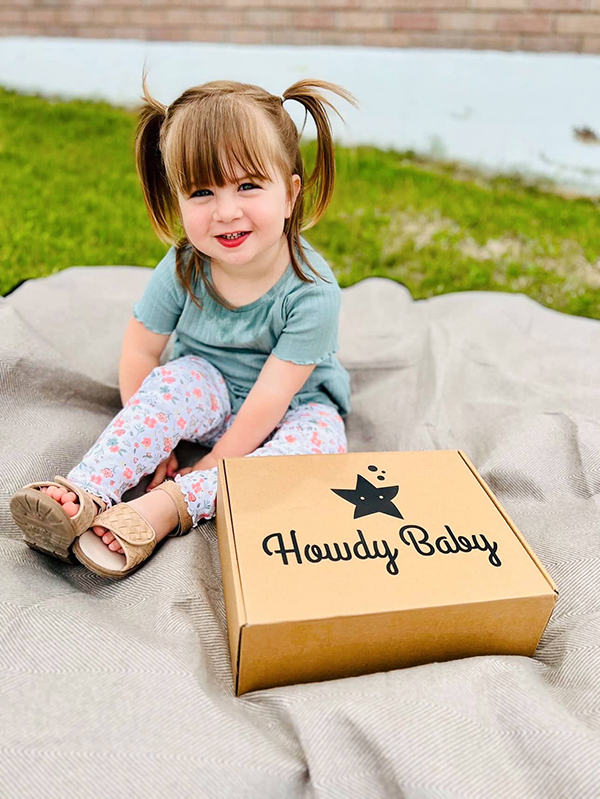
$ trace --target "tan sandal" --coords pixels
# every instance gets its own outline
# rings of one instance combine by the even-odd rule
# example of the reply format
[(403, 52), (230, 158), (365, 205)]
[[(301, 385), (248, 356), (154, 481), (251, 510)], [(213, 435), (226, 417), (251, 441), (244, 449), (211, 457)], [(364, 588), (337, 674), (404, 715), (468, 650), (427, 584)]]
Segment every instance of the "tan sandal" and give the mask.
[[(71, 546), (76, 538), (90, 528), (98, 514), (106, 510), (106, 503), (94, 497), (86, 491), (60, 475), (56, 475), (54, 481), (40, 481), (25, 485), (14, 494), (10, 501), (10, 510), (15, 522), (23, 532), (25, 543), (31, 548), (66, 562), (77, 563), (70, 550)], [(81, 508), (75, 516), (69, 517), (56, 500), (38, 489), (51, 486), (65, 487), (76, 494)]]
[[(119, 503), (97, 516), (92, 524), (104, 527), (110, 532), (123, 549), (125, 554), (108, 549), (100, 537), (91, 529), (79, 536), (73, 545), (73, 553), (79, 562), (98, 575), (112, 579), (120, 579), (129, 575), (140, 567), (156, 548), (156, 532), (145, 518), (133, 507), (127, 503)], [(166, 481), (152, 489), (166, 491), (173, 499), (177, 508), (179, 520), (178, 526), (166, 537), (183, 535), (191, 529), (192, 523), (183, 494), (178, 484), (173, 481)]]

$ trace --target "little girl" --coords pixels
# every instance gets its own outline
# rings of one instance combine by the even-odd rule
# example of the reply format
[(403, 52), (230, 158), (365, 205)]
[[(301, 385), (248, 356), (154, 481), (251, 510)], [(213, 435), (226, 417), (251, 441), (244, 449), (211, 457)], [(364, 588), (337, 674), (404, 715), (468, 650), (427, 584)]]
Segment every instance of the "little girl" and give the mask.
[[(159, 237), (172, 246), (153, 272), (126, 330), (118, 374), (123, 408), (66, 478), (27, 484), (11, 498), (11, 511), (29, 547), (70, 562), (80, 562), (99, 575), (119, 580), (138, 568), (163, 538), (184, 534), (200, 521), (216, 515), (217, 459), (228, 457), (336, 453), (348, 451), (343, 418), (350, 412), (350, 378), (336, 357), (341, 290), (327, 263), (299, 233), (321, 219), (332, 197), (335, 173), (334, 146), (325, 104), (337, 111), (318, 91), (319, 87), (335, 92), (356, 106), (355, 98), (341, 87), (324, 81), (300, 80), (278, 97), (257, 86), (230, 81), (214, 81), (188, 89), (167, 108), (150, 96), (143, 74), (143, 104), (136, 134), (136, 164), (150, 220)], [(315, 170), (306, 181), (297, 128), (282, 104), (290, 99), (301, 103), (314, 119), (318, 137)], [(191, 467), (180, 470), (173, 450), (180, 440), (194, 441), (213, 449)], [(145, 494), (124, 504), (120, 497), (147, 475), (154, 474)], [(160, 367), (160, 358), (172, 332), (176, 332), (171, 360)], [(306, 192), (315, 189), (314, 211), (305, 223)]]

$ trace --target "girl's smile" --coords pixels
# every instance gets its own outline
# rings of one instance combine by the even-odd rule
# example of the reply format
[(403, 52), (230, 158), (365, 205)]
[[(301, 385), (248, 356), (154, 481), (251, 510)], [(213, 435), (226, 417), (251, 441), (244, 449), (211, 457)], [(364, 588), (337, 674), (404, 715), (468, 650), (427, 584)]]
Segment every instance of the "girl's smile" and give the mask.
[(232, 236), (225, 237), (222, 235), (216, 237), (221, 244), (226, 247), (230, 248), (239, 246), (251, 235), (251, 231), (246, 232), (238, 233)]

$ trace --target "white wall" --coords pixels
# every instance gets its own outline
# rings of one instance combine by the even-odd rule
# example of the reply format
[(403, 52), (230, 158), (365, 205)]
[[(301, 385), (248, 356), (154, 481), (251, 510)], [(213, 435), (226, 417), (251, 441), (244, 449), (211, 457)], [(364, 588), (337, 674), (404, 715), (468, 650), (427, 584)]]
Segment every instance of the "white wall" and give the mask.
[[(387, 148), (415, 150), (500, 171), (514, 171), (553, 178), (564, 186), (600, 195), (600, 145), (580, 142), (574, 136), (573, 127), (589, 127), (600, 136), (600, 55), (508, 53), (477, 51), (336, 47), (263, 46), (30, 37), (5, 37), (0, 39), (0, 84), (8, 88), (50, 96), (102, 99), (131, 108), (140, 102), (142, 63), (147, 63), (149, 90), (163, 103), (169, 103), (188, 87), (210, 80), (228, 78), (260, 85), (277, 95), (303, 76), (335, 81), (354, 93), (361, 105), (358, 111), (336, 95), (328, 95), (345, 119), (345, 125), (331, 112), (335, 140), (345, 144), (372, 144)], [(302, 107), (290, 101), (285, 106), (300, 128), (305, 117)], [(309, 117), (304, 136), (314, 138), (315, 130)]]

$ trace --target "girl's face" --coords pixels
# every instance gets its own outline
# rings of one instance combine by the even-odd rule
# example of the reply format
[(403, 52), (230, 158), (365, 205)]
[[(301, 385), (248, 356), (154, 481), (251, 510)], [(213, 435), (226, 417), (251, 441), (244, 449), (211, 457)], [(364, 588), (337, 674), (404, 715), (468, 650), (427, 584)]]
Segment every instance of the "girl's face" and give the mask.
[[(243, 174), (238, 166), (236, 182), (223, 187), (205, 186), (194, 189), (188, 197), (178, 194), (182, 223), (188, 238), (195, 247), (217, 263), (236, 265), (265, 265), (265, 260), (276, 255), (281, 244), (285, 219), (291, 216), (296, 198), (301, 187), (300, 175), (293, 174), (293, 198), (288, 198), (282, 177), (274, 168), (270, 170), (273, 181), (256, 180)], [(245, 232), (237, 246), (224, 246), (222, 234)]]

